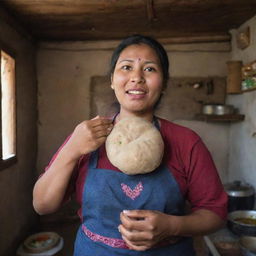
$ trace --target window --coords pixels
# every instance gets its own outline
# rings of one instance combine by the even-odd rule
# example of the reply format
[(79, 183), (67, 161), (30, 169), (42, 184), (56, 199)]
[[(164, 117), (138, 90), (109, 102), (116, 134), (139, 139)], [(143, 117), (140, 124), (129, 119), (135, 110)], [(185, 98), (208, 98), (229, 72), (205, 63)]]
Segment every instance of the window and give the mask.
[(1, 107), (0, 105), (1, 113), (1, 136), (0, 143), (1, 141), (0, 151), (1, 155), (0, 164), (0, 169), (3, 169), (7, 167), (16, 162), (16, 104), (15, 81), (15, 59), (5, 52), (6, 51), (1, 50)]

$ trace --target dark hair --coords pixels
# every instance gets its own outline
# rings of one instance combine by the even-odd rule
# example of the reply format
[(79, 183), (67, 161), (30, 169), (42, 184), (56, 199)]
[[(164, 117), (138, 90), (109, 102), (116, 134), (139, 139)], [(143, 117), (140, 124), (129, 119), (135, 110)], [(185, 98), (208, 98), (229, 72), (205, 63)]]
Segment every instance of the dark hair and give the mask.
[(167, 54), (165, 50), (161, 44), (153, 38), (141, 35), (133, 35), (124, 39), (121, 42), (114, 51), (112, 55), (110, 66), (110, 74), (113, 74), (116, 64), (117, 61), (122, 51), (127, 47), (131, 45), (138, 44), (145, 44), (151, 47), (156, 53), (160, 61), (161, 66), (163, 74), (163, 87), (166, 88), (167, 82), (169, 78), (169, 62)]

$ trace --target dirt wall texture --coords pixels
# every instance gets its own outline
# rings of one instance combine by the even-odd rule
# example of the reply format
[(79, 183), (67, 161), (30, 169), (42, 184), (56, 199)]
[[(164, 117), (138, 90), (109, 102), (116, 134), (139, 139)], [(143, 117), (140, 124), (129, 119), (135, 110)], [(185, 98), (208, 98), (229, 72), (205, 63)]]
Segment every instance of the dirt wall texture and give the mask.
[(35, 166), (37, 150), (37, 97), (35, 59), (35, 49), (34, 44), (28, 35), (4, 10), (0, 9), (0, 46), (12, 52), (16, 61), (16, 86), (17, 114), (17, 163), (6, 169), (0, 171), (0, 256), (14, 255), (17, 247), (33, 229), (37, 221), (37, 216), (32, 207), (32, 190), (35, 178)]

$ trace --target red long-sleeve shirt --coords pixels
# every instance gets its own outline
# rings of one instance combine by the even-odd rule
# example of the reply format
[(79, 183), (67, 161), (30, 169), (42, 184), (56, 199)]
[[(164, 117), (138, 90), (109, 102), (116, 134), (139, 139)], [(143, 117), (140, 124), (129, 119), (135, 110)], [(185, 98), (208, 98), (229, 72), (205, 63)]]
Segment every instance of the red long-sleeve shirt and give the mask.
[[(180, 192), (191, 205), (191, 210), (195, 211), (199, 209), (207, 209), (215, 213), (223, 219), (225, 219), (227, 214), (227, 196), (224, 190), (217, 171), (211, 156), (208, 150), (200, 138), (196, 133), (189, 129), (160, 118), (157, 119), (160, 121), (160, 131), (165, 144), (163, 160), (176, 180), (180, 188)], [(71, 193), (75, 192), (77, 200), (81, 205), (83, 189), (85, 183), (89, 157), (91, 155), (85, 155), (78, 161), (65, 196), (65, 200), (70, 197)], [(101, 145), (99, 152), (98, 168), (111, 169), (115, 171), (121, 171), (113, 166), (108, 159), (105, 150), (105, 145)], [(68, 139), (67, 139), (57, 152), (53, 157), (50, 163), (46, 168), (47, 170), (56, 157), (59, 151)]]

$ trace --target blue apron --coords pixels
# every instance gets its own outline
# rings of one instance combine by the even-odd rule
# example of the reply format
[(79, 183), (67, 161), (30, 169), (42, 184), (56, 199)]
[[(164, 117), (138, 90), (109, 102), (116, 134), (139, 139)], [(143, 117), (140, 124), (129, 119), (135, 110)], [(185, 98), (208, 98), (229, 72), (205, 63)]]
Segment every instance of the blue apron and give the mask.
[(146, 256), (196, 256), (193, 247), (193, 242), (191, 238), (183, 238), (175, 244), (169, 244), (153, 248), (142, 252), (128, 249), (118, 230), (120, 223), (120, 213), (124, 210), (140, 209), (151, 210), (155, 210), (173, 215), (183, 215), (185, 202), (180, 192), (179, 186), (168, 168), (162, 165), (152, 172), (147, 174), (140, 175), (129, 175), (113, 170), (97, 168), (98, 156), (98, 150), (93, 152), (89, 160), (88, 171), (83, 191), (82, 218), (82, 223), (77, 234), (74, 250), (74, 256), (133, 256), (137, 255)]

